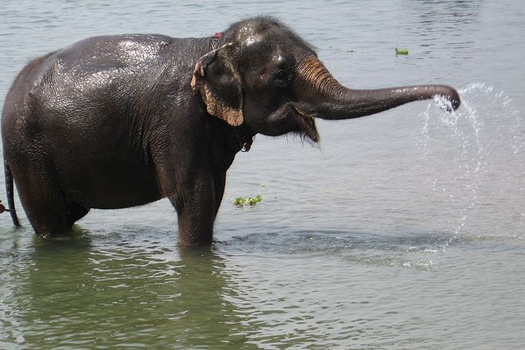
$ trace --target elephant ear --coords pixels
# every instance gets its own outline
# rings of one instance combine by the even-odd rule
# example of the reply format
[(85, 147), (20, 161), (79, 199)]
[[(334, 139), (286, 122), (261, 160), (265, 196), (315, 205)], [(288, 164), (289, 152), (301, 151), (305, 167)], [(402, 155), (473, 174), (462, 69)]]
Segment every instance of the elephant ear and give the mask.
[(227, 44), (219, 48), (208, 53), (200, 58), (195, 66), (191, 83), (192, 89), (200, 92), (202, 98), (207, 107), (207, 112), (212, 115), (222, 119), (232, 126), (240, 126), (243, 122), (242, 102), (243, 100), (240, 75), (230, 59), (232, 48), (232, 44)]

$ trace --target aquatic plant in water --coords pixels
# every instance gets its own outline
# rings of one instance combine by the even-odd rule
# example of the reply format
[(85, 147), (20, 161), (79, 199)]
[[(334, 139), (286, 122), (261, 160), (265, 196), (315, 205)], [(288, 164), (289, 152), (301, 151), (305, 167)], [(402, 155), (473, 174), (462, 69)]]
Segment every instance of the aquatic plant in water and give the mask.
[(256, 204), (257, 203), (262, 201), (262, 199), (261, 195), (257, 195), (256, 197), (238, 197), (233, 200), (233, 204), (237, 206), (241, 206), (248, 205), (252, 206)]
[(233, 204), (236, 206), (240, 207), (248, 205), (253, 206), (262, 201), (262, 199), (261, 194), (264, 189), (266, 185), (263, 183), (261, 186), (260, 190), (260, 194), (254, 197), (238, 197), (233, 200)]

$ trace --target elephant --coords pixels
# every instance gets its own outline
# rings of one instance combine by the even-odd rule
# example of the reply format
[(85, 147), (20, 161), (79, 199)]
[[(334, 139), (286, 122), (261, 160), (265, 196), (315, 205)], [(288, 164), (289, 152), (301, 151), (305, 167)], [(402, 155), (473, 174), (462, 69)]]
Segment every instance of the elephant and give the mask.
[(296, 133), (315, 143), (320, 140), (314, 119), (339, 120), (357, 118), (377, 113), (411, 102), (441, 96), (449, 101), (450, 109), (457, 109), (461, 100), (456, 90), (446, 85), (423, 85), (367, 90), (350, 89), (340, 84), (331, 74), (318, 57), (315, 48), (280, 21), (271, 17), (259, 16), (235, 22), (225, 31), (201, 38), (177, 38), (161, 35), (119, 35), (92, 37), (35, 59), (27, 64), (17, 76), (6, 98), (2, 114), (2, 132), (8, 204), (14, 225), (20, 225), (14, 206), (14, 183), (30, 224), (38, 235), (47, 237), (64, 234), (92, 208), (115, 209), (142, 205), (164, 198), (169, 198), (178, 215), (178, 243), (183, 246), (205, 246), (213, 243), (213, 225), (223, 197), (227, 171), (239, 151), (248, 151), (256, 134), (274, 136)]

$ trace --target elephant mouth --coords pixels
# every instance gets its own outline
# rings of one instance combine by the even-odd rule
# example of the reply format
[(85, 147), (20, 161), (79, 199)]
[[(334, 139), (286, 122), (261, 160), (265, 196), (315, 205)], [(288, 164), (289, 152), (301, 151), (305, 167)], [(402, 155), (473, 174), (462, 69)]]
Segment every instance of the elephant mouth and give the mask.
[(315, 143), (319, 142), (319, 135), (315, 124), (315, 120), (313, 115), (308, 115), (303, 112), (296, 106), (292, 104), (291, 106), (293, 111), (294, 120), (295, 120), (298, 126), (299, 130), (298, 132), (311, 140)]
[(314, 115), (309, 115), (305, 113), (294, 103), (288, 103), (283, 105), (277, 110), (267, 116), (265, 124), (249, 124), (253, 130), (257, 130), (261, 133), (268, 136), (278, 136), (290, 133), (294, 133), (299, 135), (304, 139), (308, 139), (315, 143), (319, 142), (319, 135), (315, 123)]

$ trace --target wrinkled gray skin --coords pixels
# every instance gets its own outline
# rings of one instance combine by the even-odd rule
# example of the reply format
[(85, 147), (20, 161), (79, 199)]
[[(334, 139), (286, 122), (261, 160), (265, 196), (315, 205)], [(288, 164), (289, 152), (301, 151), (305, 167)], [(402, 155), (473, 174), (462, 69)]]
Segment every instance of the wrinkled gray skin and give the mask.
[(2, 119), (2, 132), (9, 208), (15, 225), (19, 225), (13, 202), (13, 179), (30, 223), (38, 235), (51, 236), (63, 234), (92, 208), (113, 209), (143, 205), (167, 196), (178, 212), (179, 243), (186, 246), (206, 245), (212, 242), (213, 224), (222, 199), (227, 170), (242, 147), (249, 147), (256, 133), (275, 136), (291, 132), (300, 133), (315, 142), (319, 139), (314, 119), (350, 119), (381, 112), (406, 103), (440, 95), (449, 99), (454, 109), (461, 103), (457, 92), (448, 86), (417, 86), (372, 90), (354, 90), (343, 87), (330, 75), (310, 46), (284, 25), (270, 18), (259, 17), (233, 24), (216, 43), (211, 37), (179, 39), (158, 35), (131, 35), (94, 37), (36, 59), (28, 64), (18, 75), (5, 101)]

